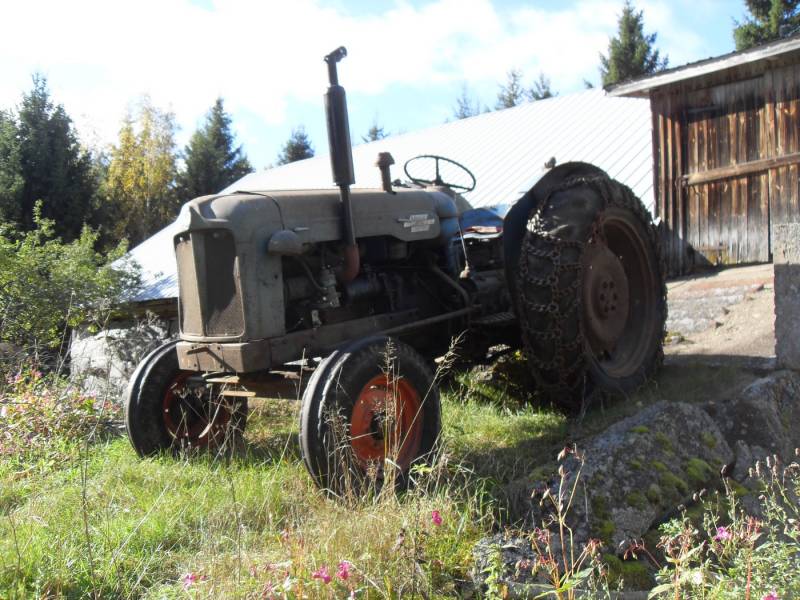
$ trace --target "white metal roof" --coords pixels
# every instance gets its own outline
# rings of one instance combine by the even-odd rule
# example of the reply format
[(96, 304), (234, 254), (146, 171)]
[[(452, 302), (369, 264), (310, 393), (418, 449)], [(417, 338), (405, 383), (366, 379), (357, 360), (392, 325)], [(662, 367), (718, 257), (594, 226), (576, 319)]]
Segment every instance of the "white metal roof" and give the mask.
[[(380, 174), (374, 163), (379, 152), (391, 152), (395, 160), (391, 178), (407, 179), (401, 168), (408, 159), (421, 154), (436, 154), (450, 158), (468, 167), (478, 180), (475, 190), (464, 195), (474, 207), (513, 203), (542, 176), (545, 162), (554, 156), (559, 164), (571, 161), (583, 161), (597, 165), (610, 175), (630, 186), (650, 209), (653, 205), (652, 145), (650, 104), (648, 99), (611, 97), (601, 89), (581, 92), (529, 103), (509, 109), (488, 113), (415, 132), (391, 136), (379, 141), (359, 145), (352, 148), (357, 188), (380, 188)], [(129, 257), (141, 264), (144, 288), (134, 300), (145, 301), (177, 297), (177, 282), (172, 240), (177, 228), (172, 224), (132, 250)], [(290, 189), (317, 189), (333, 187), (328, 154), (247, 175), (222, 192)]]

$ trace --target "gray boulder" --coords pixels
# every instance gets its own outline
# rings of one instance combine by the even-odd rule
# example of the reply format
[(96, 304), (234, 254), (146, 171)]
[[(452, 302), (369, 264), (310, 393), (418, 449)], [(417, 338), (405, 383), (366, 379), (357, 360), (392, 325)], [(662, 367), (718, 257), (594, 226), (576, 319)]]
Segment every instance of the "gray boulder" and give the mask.
[(730, 475), (739, 482), (747, 480), (748, 471), (756, 462), (774, 454), (787, 460), (794, 456), (795, 449), (800, 446), (800, 373), (789, 371), (779, 371), (754, 381), (737, 396), (730, 401), (706, 404), (705, 409), (714, 418), (727, 442), (735, 451), (735, 464)]
[(548, 491), (532, 501), (530, 517), (536, 526), (554, 517), (554, 501), (564, 503), (580, 472), (576, 490), (567, 520), (573, 530), (574, 542), (580, 547), (592, 538), (601, 540), (609, 552), (619, 551), (629, 540), (641, 538), (653, 525), (674, 510), (677, 505), (689, 502), (695, 492), (719, 485), (721, 468), (732, 463), (734, 454), (722, 433), (710, 416), (698, 406), (689, 404), (660, 402), (609, 427), (606, 431), (585, 441), (580, 449), (584, 459), (583, 466), (574, 454), (562, 462), (563, 479), (557, 474), (548, 481), (539, 484), (541, 490)]
[(95, 395), (100, 399), (120, 403), (129, 378), (142, 358), (149, 352), (176, 335), (177, 331), (175, 325), (167, 320), (152, 316), (136, 321), (118, 322), (98, 332), (94, 332), (84, 328), (74, 330), (70, 348), (70, 364), (71, 378), (87, 392)]

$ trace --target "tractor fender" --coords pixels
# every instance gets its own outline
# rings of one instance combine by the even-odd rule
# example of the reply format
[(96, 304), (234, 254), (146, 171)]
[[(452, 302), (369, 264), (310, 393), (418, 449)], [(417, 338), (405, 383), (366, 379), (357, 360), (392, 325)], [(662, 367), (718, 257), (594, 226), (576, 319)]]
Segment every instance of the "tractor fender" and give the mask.
[(556, 188), (569, 179), (582, 176), (586, 177), (595, 176), (608, 176), (603, 170), (591, 164), (582, 162), (569, 162), (560, 165), (550, 170), (534, 184), (532, 188), (515, 203), (511, 207), (504, 218), (503, 225), (503, 246), (506, 282), (516, 311), (516, 302), (517, 296), (516, 283), (520, 249), (531, 213)]

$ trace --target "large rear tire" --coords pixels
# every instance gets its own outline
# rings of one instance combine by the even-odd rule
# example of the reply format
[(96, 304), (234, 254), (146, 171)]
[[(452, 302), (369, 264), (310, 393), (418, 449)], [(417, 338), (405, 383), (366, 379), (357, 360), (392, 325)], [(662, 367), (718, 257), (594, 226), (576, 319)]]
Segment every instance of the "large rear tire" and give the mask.
[(429, 457), (433, 450), (440, 431), (440, 401), (433, 374), (421, 355), (402, 342), (382, 336), (360, 340), (332, 353), (317, 367), (304, 392), (300, 426), (301, 449), (305, 464), (316, 483), (336, 496), (362, 495), (373, 484), (376, 491), (387, 485), (400, 490), (408, 485), (411, 468)]
[(247, 415), (247, 404), (239, 399), (231, 399), (221, 395), (216, 387), (201, 381), (198, 373), (179, 369), (174, 340), (163, 345), (144, 358), (135, 371), (128, 385), (125, 401), (125, 419), (128, 436), (134, 449), (142, 457), (156, 454), (166, 450), (174, 451), (200, 449), (218, 451), (233, 449), (240, 439), (245, 427)]
[(517, 293), (516, 305), (527, 355), (540, 397), (569, 409), (579, 409), (596, 391), (629, 394), (654, 375), (663, 361), (663, 341), (667, 307), (663, 265), (657, 233), (648, 212), (628, 187), (603, 175), (573, 177), (552, 190), (531, 213), (521, 247), (515, 285)]

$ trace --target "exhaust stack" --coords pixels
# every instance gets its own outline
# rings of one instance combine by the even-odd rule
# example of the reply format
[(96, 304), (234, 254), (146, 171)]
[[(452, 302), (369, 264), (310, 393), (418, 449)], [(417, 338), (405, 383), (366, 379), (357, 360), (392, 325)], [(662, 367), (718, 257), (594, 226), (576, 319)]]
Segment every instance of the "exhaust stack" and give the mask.
[(340, 47), (323, 58), (328, 65), (329, 86), (325, 95), (326, 117), (332, 170), (334, 183), (339, 187), (342, 207), (343, 229), (345, 244), (345, 262), (338, 275), (342, 282), (352, 281), (358, 274), (360, 267), (359, 253), (355, 235), (350, 198), (350, 186), (355, 182), (345, 90), (338, 82), (337, 63), (347, 55), (345, 47)]

